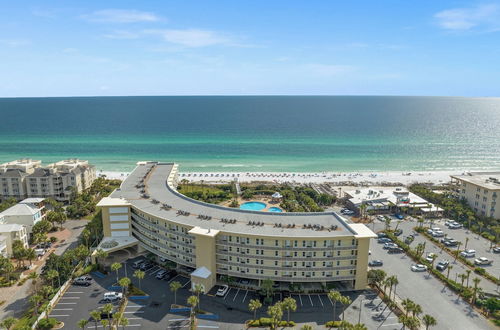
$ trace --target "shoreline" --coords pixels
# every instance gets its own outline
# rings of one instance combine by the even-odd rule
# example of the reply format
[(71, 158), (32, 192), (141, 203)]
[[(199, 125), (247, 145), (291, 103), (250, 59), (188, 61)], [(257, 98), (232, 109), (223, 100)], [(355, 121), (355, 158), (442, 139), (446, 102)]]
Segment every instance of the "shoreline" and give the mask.
[[(341, 185), (364, 185), (368, 186), (387, 185), (408, 185), (414, 183), (427, 183), (442, 184), (450, 181), (450, 175), (460, 175), (469, 171), (415, 171), (411, 172), (391, 171), (356, 171), (354, 172), (179, 172), (179, 180), (187, 180), (190, 182), (201, 182), (214, 184), (231, 182), (237, 179), (240, 182), (259, 182), (301, 184), (314, 183), (318, 184), (323, 183), (329, 183)], [(105, 175), (110, 179), (118, 179), (123, 180), (128, 176), (130, 172), (109, 171), (97, 170), (97, 176)]]

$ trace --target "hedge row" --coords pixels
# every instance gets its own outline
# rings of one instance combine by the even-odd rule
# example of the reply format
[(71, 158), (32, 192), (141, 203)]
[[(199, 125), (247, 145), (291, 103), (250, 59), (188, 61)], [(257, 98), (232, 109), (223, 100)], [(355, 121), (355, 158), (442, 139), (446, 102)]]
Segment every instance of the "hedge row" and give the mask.
[[(247, 326), (250, 327), (267, 327), (271, 326), (272, 322), (272, 318), (260, 318), (260, 319), (248, 321)], [(281, 327), (294, 327), (296, 324), (292, 321), (288, 322), (283, 320), (279, 322), (278, 326)]]

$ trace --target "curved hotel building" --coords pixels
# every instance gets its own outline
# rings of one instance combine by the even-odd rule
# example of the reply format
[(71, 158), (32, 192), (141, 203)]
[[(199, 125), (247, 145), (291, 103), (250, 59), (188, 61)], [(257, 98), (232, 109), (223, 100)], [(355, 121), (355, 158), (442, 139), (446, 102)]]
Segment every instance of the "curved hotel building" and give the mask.
[(352, 289), (365, 289), (367, 282), (369, 243), (376, 235), (363, 224), (351, 224), (334, 212), (310, 213), (276, 213), (235, 209), (206, 203), (191, 199), (177, 192), (178, 165), (173, 163), (149, 162), (139, 162), (137, 166), (116, 191), (99, 202), (98, 206), (102, 207), (104, 238), (99, 247), (110, 252), (136, 245), (172, 262), (195, 269), (191, 274), (192, 286), (196, 283), (203, 284), (206, 293), (214, 286), (220, 275), (256, 280), (271, 279), (277, 282), (302, 283), (323, 283), (340, 282)]

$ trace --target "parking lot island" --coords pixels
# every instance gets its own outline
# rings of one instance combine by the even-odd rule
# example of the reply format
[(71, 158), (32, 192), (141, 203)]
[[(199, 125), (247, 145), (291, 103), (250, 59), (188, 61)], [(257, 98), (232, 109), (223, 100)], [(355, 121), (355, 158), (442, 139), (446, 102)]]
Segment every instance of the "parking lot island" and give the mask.
[(149, 162), (139, 162), (134, 170), (116, 191), (99, 202), (102, 212), (104, 238), (98, 248), (110, 253), (135, 246), (139, 252), (147, 250), (163, 260), (174, 262), (179, 267), (190, 270), (192, 286), (200, 284), (207, 293), (224, 276), (248, 281), (249, 285), (259, 286), (261, 280), (270, 279), (282, 287), (292, 283), (302, 285), (304, 290), (318, 290), (336, 287), (342, 289), (361, 290), (366, 289), (370, 239), (377, 236), (363, 224), (352, 224), (335, 212), (299, 213), (279, 213), (243, 210), (205, 203), (187, 197), (177, 192), (178, 174), (178, 165), (173, 163)]

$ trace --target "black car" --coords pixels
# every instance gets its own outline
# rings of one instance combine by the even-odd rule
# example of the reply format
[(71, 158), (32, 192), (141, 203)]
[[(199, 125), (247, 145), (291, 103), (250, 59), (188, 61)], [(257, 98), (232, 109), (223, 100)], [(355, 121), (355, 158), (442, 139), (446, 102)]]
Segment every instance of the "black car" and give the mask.
[(390, 248), (388, 251), (389, 254), (395, 254), (404, 253), (404, 250), (402, 248), (398, 247), (392, 247), (394, 248)]
[(101, 319), (112, 319), (113, 317), (113, 312), (109, 313), (110, 314), (104, 313), (101, 309)]
[(383, 266), (383, 261), (379, 260), (373, 260), (368, 263), (368, 264), (370, 267), (374, 267)]
[(497, 246), (493, 248), (493, 252), (496, 253), (500, 253), (500, 246)]
[(383, 238), (387, 237), (387, 234), (383, 232), (380, 232), (377, 234), (378, 238)]
[(398, 229), (394, 231), (394, 235), (396, 236), (400, 236), (403, 232), (403, 230), (402, 229)]
[(448, 266), (449, 265), (449, 261), (445, 260), (438, 262), (437, 266), (436, 264), (436, 269), (440, 271), (444, 271)]
[(140, 270), (145, 271), (146, 271), (154, 267), (155, 266), (151, 263), (147, 262), (142, 264), (141, 264), (139, 268)]

